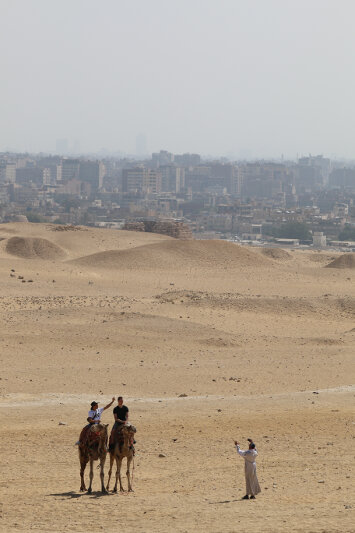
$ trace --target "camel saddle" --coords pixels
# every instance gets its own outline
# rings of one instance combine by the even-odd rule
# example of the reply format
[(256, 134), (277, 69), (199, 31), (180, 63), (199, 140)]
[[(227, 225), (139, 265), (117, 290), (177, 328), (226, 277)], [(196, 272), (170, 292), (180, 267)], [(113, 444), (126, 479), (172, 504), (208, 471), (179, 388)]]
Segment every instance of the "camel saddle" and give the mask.
[(100, 436), (100, 432), (98, 432), (93, 429), (95, 425), (88, 425), (83, 428), (80, 435), (79, 440), (81, 444), (82, 445), (86, 444), (91, 445), (99, 441)]

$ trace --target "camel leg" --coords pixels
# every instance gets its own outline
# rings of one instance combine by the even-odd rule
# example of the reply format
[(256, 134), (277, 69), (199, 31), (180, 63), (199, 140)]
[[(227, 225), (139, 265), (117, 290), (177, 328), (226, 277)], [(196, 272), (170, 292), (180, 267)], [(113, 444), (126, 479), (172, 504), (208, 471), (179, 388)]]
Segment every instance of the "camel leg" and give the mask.
[(79, 448), (80, 471), (81, 482), (80, 491), (84, 492), (85, 491), (86, 491), (85, 481), (84, 478), (84, 474), (87, 463), (87, 461), (83, 455), (82, 451)]
[(92, 491), (92, 483), (94, 474), (93, 473), (93, 464), (94, 462), (92, 458), (90, 458), (90, 472), (89, 476), (90, 482), (89, 487), (87, 492), (90, 494)]
[(120, 491), (123, 492), (124, 492), (124, 489), (122, 483), (121, 477), (121, 473), (122, 459), (124, 458), (119, 458), (117, 461), (116, 481), (116, 485), (117, 483), (117, 476), (119, 481), (120, 487)]
[(116, 478), (115, 485), (113, 491), (113, 492), (117, 492), (118, 476), (119, 464), (119, 460), (117, 456), (115, 456), (116, 464)]
[(129, 492), (133, 491), (132, 485), (131, 484), (130, 471), (130, 467), (132, 460), (132, 456), (128, 456), (130, 457), (127, 457), (127, 470), (126, 472), (128, 484), (128, 490)]
[[(109, 487), (112, 471), (113, 464), (114, 460), (114, 455), (112, 454), (110, 454), (110, 466), (108, 474), (108, 479), (106, 488), (108, 492), (109, 491)], [(116, 490), (117, 492), (117, 489)]]
[(107, 494), (108, 491), (106, 489), (104, 485), (104, 467), (106, 459), (106, 451), (104, 451), (100, 458), (100, 472), (101, 486), (101, 490), (103, 494)]

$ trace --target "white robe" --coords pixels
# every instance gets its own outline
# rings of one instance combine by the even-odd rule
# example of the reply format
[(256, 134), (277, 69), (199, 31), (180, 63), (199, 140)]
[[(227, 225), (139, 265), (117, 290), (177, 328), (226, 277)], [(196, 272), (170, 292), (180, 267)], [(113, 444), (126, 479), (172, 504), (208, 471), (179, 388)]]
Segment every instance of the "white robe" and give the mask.
[(256, 472), (256, 464), (255, 459), (258, 454), (256, 449), (251, 449), (244, 451), (240, 449), (239, 444), (236, 447), (238, 454), (244, 458), (245, 462), (245, 468), (246, 490), (246, 494), (251, 495), (256, 495), (261, 492)]

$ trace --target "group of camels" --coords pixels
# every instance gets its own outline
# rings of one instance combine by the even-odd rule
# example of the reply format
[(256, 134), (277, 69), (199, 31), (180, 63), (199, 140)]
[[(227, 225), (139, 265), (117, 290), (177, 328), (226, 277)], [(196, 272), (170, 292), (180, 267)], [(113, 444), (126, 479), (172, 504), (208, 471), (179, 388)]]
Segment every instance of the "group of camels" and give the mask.
[[(116, 481), (112, 492), (117, 492), (118, 479), (120, 486), (120, 491), (124, 491), (121, 479), (121, 467), (123, 459), (127, 457), (127, 468), (126, 473), (128, 484), (128, 492), (133, 491), (130, 472), (130, 466), (134, 455), (134, 451), (131, 445), (132, 437), (136, 431), (136, 427), (128, 423), (121, 427), (120, 434), (115, 436), (114, 442), (114, 446), (108, 450), (107, 446), (108, 442), (108, 424), (103, 424), (99, 423), (91, 426), (89, 431), (87, 441), (79, 446), (80, 474), (81, 480), (81, 484), (80, 491), (92, 492), (93, 470), (94, 461), (99, 460), (101, 487), (102, 493), (107, 494), (109, 490), (109, 485), (111, 477), (113, 464), (116, 459)], [(106, 488), (104, 484), (104, 467), (107, 453), (110, 453), (110, 468), (108, 474), (108, 480)], [(89, 473), (90, 483), (88, 489), (86, 489), (84, 478), (85, 469), (88, 462), (90, 462), (90, 475)]]

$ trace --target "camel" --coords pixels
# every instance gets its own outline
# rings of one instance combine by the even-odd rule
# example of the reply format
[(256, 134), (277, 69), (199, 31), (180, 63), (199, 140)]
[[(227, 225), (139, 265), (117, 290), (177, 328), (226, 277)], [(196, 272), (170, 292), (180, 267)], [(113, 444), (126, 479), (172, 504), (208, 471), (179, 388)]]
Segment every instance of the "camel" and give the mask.
[(136, 428), (127, 422), (120, 431), (121, 439), (116, 439), (113, 450), (110, 450), (110, 468), (108, 473), (107, 492), (109, 489), (109, 485), (112, 472), (113, 461), (116, 460), (116, 481), (112, 492), (116, 493), (117, 489), (118, 479), (120, 486), (120, 491), (124, 493), (124, 490), (121, 479), (121, 468), (122, 462), (125, 457), (127, 458), (127, 469), (126, 473), (128, 484), (128, 493), (133, 491), (130, 474), (130, 466), (134, 456), (134, 451), (131, 444), (133, 435), (136, 433)]
[[(84, 445), (79, 445), (80, 474), (81, 480), (81, 484), (80, 491), (86, 491), (90, 494), (92, 492), (93, 466), (94, 461), (99, 460), (100, 462), (100, 467), (101, 489), (102, 493), (107, 493), (104, 484), (104, 468), (107, 452), (108, 424), (104, 425), (99, 423), (91, 426), (88, 433), (88, 437)], [(88, 489), (86, 489), (84, 478), (84, 473), (86, 466), (90, 460), (90, 484)]]

